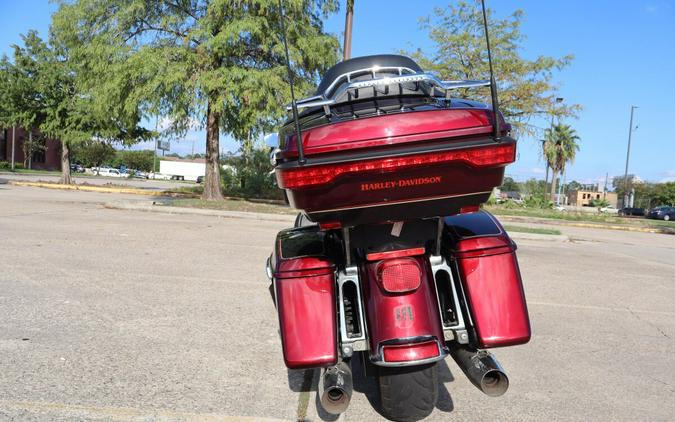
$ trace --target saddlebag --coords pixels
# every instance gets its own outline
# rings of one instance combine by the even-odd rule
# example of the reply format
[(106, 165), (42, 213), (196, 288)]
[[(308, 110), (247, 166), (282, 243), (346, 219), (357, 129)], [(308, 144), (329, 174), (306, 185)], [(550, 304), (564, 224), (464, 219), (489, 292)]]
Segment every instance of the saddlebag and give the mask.
[(335, 286), (335, 267), (331, 259), (327, 256), (326, 233), (319, 231), (317, 226), (283, 230), (278, 234), (274, 253), (272, 257), (274, 286), (285, 364), (289, 369), (331, 366), (337, 363), (336, 295)]
[(471, 320), (474, 330), (476, 346), (480, 348), (492, 348), (527, 343), (531, 334), (529, 318), (520, 273), (516, 256), (516, 244), (512, 241), (499, 222), (489, 213), (482, 211), (473, 213), (446, 217), (444, 237), (448, 249), (447, 253), (453, 257), (469, 309)]

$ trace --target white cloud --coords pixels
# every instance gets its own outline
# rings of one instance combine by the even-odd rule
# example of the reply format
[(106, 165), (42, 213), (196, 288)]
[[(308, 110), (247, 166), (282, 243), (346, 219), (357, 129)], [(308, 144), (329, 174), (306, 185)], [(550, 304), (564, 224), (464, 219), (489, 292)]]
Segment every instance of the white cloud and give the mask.
[(538, 175), (545, 174), (545, 169), (538, 167), (534, 167), (529, 170), (530, 173)]
[(668, 170), (662, 173), (663, 177), (659, 180), (659, 183), (675, 182), (675, 170)]

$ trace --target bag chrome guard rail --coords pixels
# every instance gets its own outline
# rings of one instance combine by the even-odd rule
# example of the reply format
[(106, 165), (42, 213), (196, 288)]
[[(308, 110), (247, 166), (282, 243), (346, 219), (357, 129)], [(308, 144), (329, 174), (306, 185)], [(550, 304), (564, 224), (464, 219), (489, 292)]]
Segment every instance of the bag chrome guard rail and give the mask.
[[(470, 80), (442, 81), (432, 74), (426, 72), (416, 73), (409, 68), (399, 67), (373, 67), (354, 71), (341, 75), (334, 80), (325, 91), (326, 95), (318, 95), (296, 101), (297, 109), (324, 107), (325, 113), (330, 114), (329, 106), (338, 104), (338, 100), (348, 92), (364, 88), (394, 85), (400, 85), (408, 83), (423, 83), (431, 87), (439, 89), (445, 93), (445, 98), (449, 98), (450, 91), (457, 89), (490, 86), (490, 81), (484, 80)], [(360, 81), (351, 81), (352, 75), (372, 73), (373, 79)], [(394, 70), (400, 76), (392, 76), (376, 77), (377, 73)], [(347, 79), (347, 84), (343, 85), (336, 89), (337, 84), (343, 79)], [(286, 109), (291, 110), (292, 106), (287, 104)]]

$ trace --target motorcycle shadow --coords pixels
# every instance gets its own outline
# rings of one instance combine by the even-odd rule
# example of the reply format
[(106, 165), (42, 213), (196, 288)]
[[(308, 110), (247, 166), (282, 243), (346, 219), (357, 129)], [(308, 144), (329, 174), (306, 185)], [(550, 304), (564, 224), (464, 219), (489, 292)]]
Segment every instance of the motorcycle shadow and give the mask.
[[(320, 399), (318, 395), (318, 384), (320, 377), (320, 369), (300, 370), (295, 370), (287, 369), (288, 383), (290, 390), (297, 393), (305, 392), (308, 393), (314, 392), (315, 404), (317, 415), (322, 421), (335, 421), (340, 417), (328, 413), (324, 411), (320, 403)], [(366, 397), (373, 409), (380, 413), (380, 404), (377, 380), (375, 377), (366, 377), (361, 359), (355, 357), (351, 362), (354, 393), (361, 393)], [(438, 399), (435, 407), (440, 411), (448, 413), (454, 411), (454, 404), (451, 396), (445, 384), (454, 381), (455, 379), (446, 362), (441, 361), (437, 363), (438, 369)]]
[[(374, 377), (366, 377), (361, 358), (352, 359), (351, 365), (352, 369), (354, 391), (364, 394), (372, 407), (379, 413), (381, 408), (380, 403), (377, 379)], [(435, 407), (440, 411), (448, 413), (454, 411), (454, 404), (451, 396), (445, 384), (455, 380), (446, 362), (444, 360), (437, 362), (438, 370), (438, 399)]]

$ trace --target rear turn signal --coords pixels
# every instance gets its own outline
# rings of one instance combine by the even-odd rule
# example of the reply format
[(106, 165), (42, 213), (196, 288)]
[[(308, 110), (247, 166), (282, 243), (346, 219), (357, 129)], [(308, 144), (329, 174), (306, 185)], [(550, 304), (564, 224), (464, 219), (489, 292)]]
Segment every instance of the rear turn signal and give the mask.
[(394, 293), (401, 293), (415, 290), (421, 285), (421, 269), (416, 260), (404, 258), (384, 261), (380, 264), (378, 270), (378, 276), (383, 287), (387, 292)]

